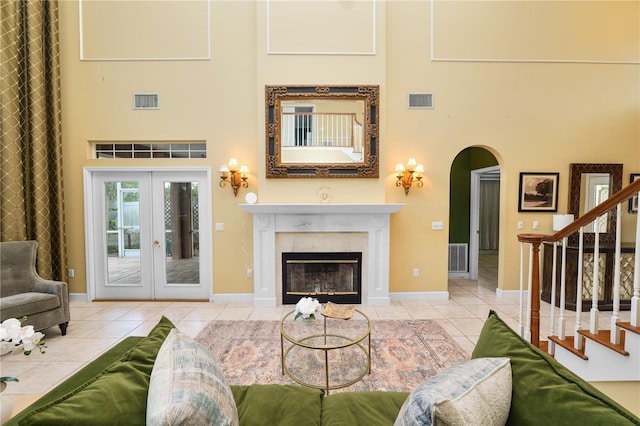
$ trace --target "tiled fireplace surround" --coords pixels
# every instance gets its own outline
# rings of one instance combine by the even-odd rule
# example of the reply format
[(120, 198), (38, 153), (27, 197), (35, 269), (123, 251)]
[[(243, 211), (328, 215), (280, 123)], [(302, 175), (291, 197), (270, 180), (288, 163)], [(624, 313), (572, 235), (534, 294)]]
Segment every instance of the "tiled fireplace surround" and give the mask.
[(254, 280), (253, 303), (255, 307), (268, 307), (282, 305), (282, 271), (281, 258), (282, 252), (333, 252), (342, 251), (363, 252), (362, 284), (362, 303), (371, 306), (386, 306), (390, 304), (389, 291), (389, 234), (390, 215), (398, 211), (404, 204), (243, 204), (239, 207), (253, 214)]

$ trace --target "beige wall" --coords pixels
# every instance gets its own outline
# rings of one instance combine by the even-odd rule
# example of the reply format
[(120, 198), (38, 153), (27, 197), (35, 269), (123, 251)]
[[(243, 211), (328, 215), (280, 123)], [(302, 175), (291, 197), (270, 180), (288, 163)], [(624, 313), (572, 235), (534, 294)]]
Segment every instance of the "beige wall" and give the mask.
[[(85, 279), (82, 168), (89, 166), (210, 166), (214, 172), (233, 155), (251, 168), (250, 187), (263, 203), (315, 203), (319, 186), (330, 186), (334, 203), (367, 202), (407, 203), (392, 219), (390, 273), (391, 292), (446, 291), (450, 167), (455, 156), (468, 146), (483, 146), (492, 151), (501, 165), (500, 287), (508, 290), (517, 288), (519, 247), (516, 237), (516, 222), (522, 220), (530, 233), (533, 219), (539, 221), (542, 233), (551, 231), (551, 214), (517, 213), (519, 171), (560, 172), (560, 213), (566, 212), (569, 162), (624, 162), (624, 182), (630, 172), (640, 172), (640, 67), (636, 64), (586, 63), (431, 61), (430, 2), (399, 1), (368, 3), (372, 18), (346, 27), (339, 21), (315, 28), (309, 35), (283, 25), (283, 9), (278, 9), (277, 19), (269, 27), (278, 50), (287, 50), (287, 35), (297, 38), (294, 47), (300, 49), (300, 38), (313, 37), (305, 46), (319, 47), (323, 29), (331, 32), (331, 48), (335, 49), (336, 32), (346, 38), (356, 32), (356, 43), (349, 48), (366, 50), (375, 33), (375, 54), (319, 55), (267, 54), (267, 2), (211, 1), (211, 60), (188, 61), (80, 61), (78, 2), (60, 1), (63, 87), (63, 124), (67, 230), (70, 266), (77, 274), (69, 280), (72, 293), (85, 293)], [(264, 86), (275, 84), (377, 84), (381, 87), (380, 179), (264, 179)], [(213, 233), (213, 276), (215, 293), (252, 293), (253, 281), (246, 277), (245, 268), (252, 263), (251, 217), (236, 206), (242, 202), (246, 189), (236, 199), (228, 188), (219, 188), (215, 179), (212, 185), (213, 222), (224, 222), (225, 231)], [(621, 29), (609, 38), (593, 31), (591, 8), (582, 15), (572, 8), (554, 10), (554, 23), (565, 22), (578, 35), (579, 47), (600, 61), (610, 46), (617, 60), (639, 61), (638, 21), (619, 18), (638, 11), (638, 2), (609, 2)], [(207, 160), (91, 160), (90, 140), (206, 140)], [(459, 2), (458, 12), (438, 13), (435, 28), (453, 28), (460, 39), (450, 46), (437, 39), (435, 46), (468, 55), (529, 54), (560, 53), (555, 38), (532, 36), (523, 43), (521, 32), (495, 38), (479, 52), (469, 51), (475, 33), (460, 26), (465, 3)], [(408, 197), (394, 185), (393, 168), (397, 162), (404, 162), (412, 155), (425, 165), (425, 187), (412, 189)], [(161, 92), (160, 111), (132, 111), (132, 92)], [(408, 110), (406, 106), (408, 92), (434, 92), (434, 110)], [(495, 10), (482, 10), (483, 2), (474, 2), (473, 12), (481, 20), (497, 15)], [(445, 231), (431, 231), (431, 221), (444, 221)], [(608, 29), (616, 26), (606, 18), (607, 7), (598, 9)], [(197, 32), (184, 35), (185, 43), (202, 36)], [(531, 12), (511, 7), (509, 13), (518, 15)], [(625, 213), (623, 223), (629, 229), (632, 217)], [(152, 11), (164, 13), (159, 0)], [(420, 277), (412, 277), (413, 268), (421, 268)], [(309, 8), (318, 8), (320, 3), (310, 2)]]

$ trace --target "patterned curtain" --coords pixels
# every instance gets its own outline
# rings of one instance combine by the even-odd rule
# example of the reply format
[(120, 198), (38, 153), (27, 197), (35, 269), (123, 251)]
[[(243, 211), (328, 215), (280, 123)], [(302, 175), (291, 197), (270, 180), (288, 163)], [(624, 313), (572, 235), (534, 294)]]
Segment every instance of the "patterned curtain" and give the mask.
[(62, 169), (61, 104), (58, 28), (58, 0), (0, 0), (0, 236), (1, 241), (37, 240), (39, 246), (37, 270), (44, 278), (66, 280), (66, 252)]

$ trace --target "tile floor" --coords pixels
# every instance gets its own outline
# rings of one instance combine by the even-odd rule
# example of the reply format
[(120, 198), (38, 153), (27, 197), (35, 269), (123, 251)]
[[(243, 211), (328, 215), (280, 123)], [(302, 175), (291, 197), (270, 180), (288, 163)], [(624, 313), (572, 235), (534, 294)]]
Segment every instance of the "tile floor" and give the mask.
[[(29, 394), (40, 394), (46, 392), (125, 337), (132, 335), (142, 336), (147, 334), (163, 314), (171, 320), (183, 331), (194, 337), (210, 320), (278, 320), (293, 307), (255, 308), (249, 304), (225, 304), (202, 302), (71, 302), (71, 320), (67, 336), (61, 336), (58, 327), (45, 330), (47, 346), (45, 355), (35, 352), (28, 356), (21, 354), (10, 354), (2, 357), (0, 364), (0, 376), (17, 376), (21, 382), (10, 383), (4, 394), (17, 398)], [(373, 319), (435, 319), (470, 355), (490, 308), (494, 310), (513, 328), (517, 328), (518, 322), (519, 301), (515, 298), (501, 298), (496, 296), (495, 272), (490, 269), (476, 281), (457, 279), (449, 280), (450, 299), (442, 301), (393, 301), (389, 307), (359, 307)], [(541, 309), (542, 327), (540, 335), (547, 336), (549, 328), (549, 305), (543, 302)], [(568, 331), (573, 328), (575, 313), (568, 312)], [(601, 324), (607, 326), (611, 313), (602, 313)], [(583, 327), (588, 327), (588, 319), (585, 313), (582, 318)]]

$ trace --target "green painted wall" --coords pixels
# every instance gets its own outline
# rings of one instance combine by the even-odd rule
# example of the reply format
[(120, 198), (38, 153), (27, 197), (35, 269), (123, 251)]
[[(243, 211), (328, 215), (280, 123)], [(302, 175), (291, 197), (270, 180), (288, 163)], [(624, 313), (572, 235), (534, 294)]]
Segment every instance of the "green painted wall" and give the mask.
[(483, 148), (475, 147), (471, 147), (464, 150), (459, 153), (454, 160), (451, 168), (449, 234), (449, 243), (468, 243), (470, 231), (470, 181), (471, 171), (487, 167), (498, 165), (496, 158), (490, 152)]

